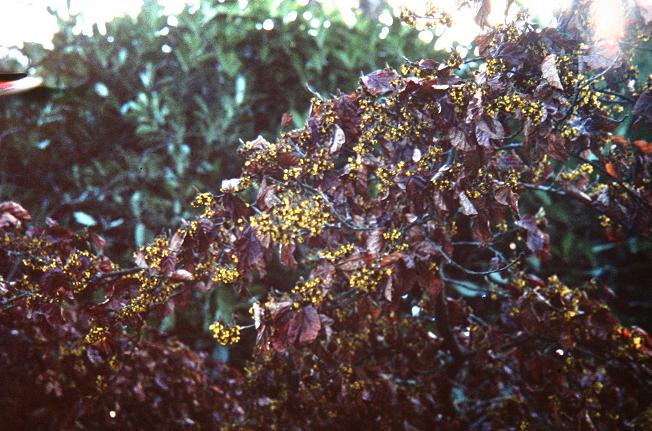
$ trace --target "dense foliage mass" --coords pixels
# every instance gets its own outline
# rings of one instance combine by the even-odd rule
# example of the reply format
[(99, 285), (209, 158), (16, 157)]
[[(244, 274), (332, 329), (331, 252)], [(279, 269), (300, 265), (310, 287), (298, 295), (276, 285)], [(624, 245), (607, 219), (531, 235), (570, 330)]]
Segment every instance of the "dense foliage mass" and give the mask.
[[(78, 17), (60, 18), (60, 31), (54, 36), (52, 49), (29, 43), (22, 50), (32, 68), (55, 91), (4, 100), (0, 108), (0, 195), (18, 196), (40, 222), (49, 216), (66, 225), (87, 226), (106, 236), (111, 255), (125, 262), (135, 246), (143, 245), (172, 224), (190, 215), (186, 208), (196, 192), (214, 189), (222, 178), (238, 175), (240, 161), (233, 157), (240, 137), (277, 134), (283, 112), (294, 113), (294, 128), (303, 122), (312, 91), (328, 94), (339, 88), (351, 90), (360, 71), (372, 71), (389, 63), (397, 66), (405, 55), (411, 58), (432, 54), (432, 49), (419, 42), (414, 31), (394, 23), (385, 40), (377, 38), (382, 26), (361, 14), (355, 27), (350, 29), (337, 14), (326, 14), (318, 5), (299, 6), (294, 2), (255, 1), (244, 10), (237, 1), (202, 1), (200, 9), (186, 9), (177, 16), (166, 16), (156, 1), (148, 1), (137, 18), (123, 17), (106, 24), (106, 31), (82, 34)], [(266, 18), (275, 25), (270, 31), (261, 28)]]
[[(552, 249), (546, 213), (525, 203), (529, 191), (543, 191), (583, 206), (582, 217), (595, 219), (612, 241), (633, 233), (647, 239), (652, 227), (652, 143), (614, 135), (623, 111), (640, 122), (652, 121), (650, 83), (632, 78), (627, 89), (621, 78), (630, 68), (626, 59), (604, 65), (587, 38), (580, 7), (563, 16), (560, 30), (536, 28), (524, 18), (489, 30), (477, 40), (480, 58), (465, 61), (453, 54), (447, 62), (424, 60), (366, 74), (355, 91), (326, 100), (314, 98), (305, 126), (282, 134), (274, 143), (260, 137), (240, 145), (244, 164), (240, 176), (223, 181), (219, 193), (199, 193), (193, 204), (202, 214), (135, 251), (133, 267), (119, 267), (103, 254), (104, 240), (94, 232), (71, 232), (50, 219), (43, 227), (27, 226), (31, 215), (13, 201), (0, 204), (1, 251), (0, 356), (2, 360), (0, 418), (5, 424), (34, 426), (139, 429), (150, 426), (207, 429), (493, 429), (648, 429), (652, 423), (652, 339), (641, 328), (621, 326), (604, 301), (610, 290), (595, 278), (570, 286), (562, 274), (541, 276)], [(254, 358), (245, 366), (218, 364), (160, 330), (160, 317), (219, 289), (237, 293), (241, 305), (208, 328), (220, 344), (255, 342)], [(650, 29), (637, 15), (628, 26), (630, 47)]]

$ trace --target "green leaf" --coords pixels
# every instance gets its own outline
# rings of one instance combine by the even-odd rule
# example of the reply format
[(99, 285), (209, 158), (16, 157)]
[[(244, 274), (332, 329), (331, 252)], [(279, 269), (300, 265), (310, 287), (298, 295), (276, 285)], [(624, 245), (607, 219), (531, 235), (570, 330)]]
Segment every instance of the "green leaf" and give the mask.
[(141, 217), (142, 210), (141, 209), (141, 192), (139, 191), (135, 191), (131, 197), (130, 202), (131, 209), (133, 214), (134, 214), (135, 218), (139, 220)]
[(561, 247), (562, 255), (565, 260), (569, 260), (572, 254), (573, 249), (576, 244), (575, 243), (576, 238), (571, 234), (567, 234), (563, 236)]
[(109, 90), (107, 86), (105, 84), (101, 82), (97, 82), (94, 87), (95, 93), (101, 97), (105, 98), (109, 96)]
[(167, 332), (175, 328), (176, 322), (176, 314), (172, 313), (167, 315), (163, 318), (159, 327), (160, 331), (165, 332)]
[(141, 247), (144, 244), (145, 240), (145, 227), (143, 223), (137, 223), (134, 230), (134, 240), (137, 247)]
[(244, 75), (240, 74), (236, 79), (235, 86), (235, 101), (236, 105), (241, 105), (244, 100), (246, 88), (246, 79)]
[(73, 216), (76, 222), (82, 225), (90, 227), (90, 226), (94, 226), (98, 223), (97, 222), (92, 216), (84, 212), (80, 211), (73, 212)]
[(41, 150), (45, 150), (50, 144), (50, 139), (44, 139), (35, 144), (36, 147)]
[(237, 54), (232, 51), (227, 51), (222, 53), (217, 57), (224, 70), (230, 77), (234, 78), (241, 69), (242, 71), (242, 64), (239, 59)]
[(480, 286), (476, 284), (469, 281), (461, 280), (456, 280), (455, 283), (450, 284), (462, 295), (468, 297), (475, 297), (481, 295), (485, 290)]

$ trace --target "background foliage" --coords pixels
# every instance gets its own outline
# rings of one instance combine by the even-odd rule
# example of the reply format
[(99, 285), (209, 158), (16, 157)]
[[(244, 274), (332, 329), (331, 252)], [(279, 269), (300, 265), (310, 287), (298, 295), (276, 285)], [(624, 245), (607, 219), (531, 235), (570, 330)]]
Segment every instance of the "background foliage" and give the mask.
[[(234, 151), (240, 139), (278, 133), (283, 112), (294, 113), (294, 126), (302, 123), (311, 94), (307, 87), (326, 95), (339, 89), (349, 91), (355, 83), (351, 77), (403, 59), (432, 54), (428, 45), (420, 43), (412, 31), (396, 23), (385, 40), (377, 38), (382, 25), (362, 14), (354, 28), (348, 28), (338, 15), (326, 16), (320, 6), (301, 7), (289, 0), (273, 11), (270, 1), (255, 1), (243, 11), (236, 2), (203, 1), (199, 10), (186, 10), (177, 17), (167, 18), (155, 1), (147, 1), (135, 20), (125, 16), (108, 23), (106, 34), (87, 36), (76, 31), (76, 17), (60, 21), (61, 30), (54, 37), (52, 50), (34, 44), (24, 47), (32, 69), (57, 91), (4, 101), (1, 110), (2, 131), (0, 195), (19, 196), (39, 220), (50, 216), (69, 226), (89, 226), (109, 239), (108, 250), (115, 256), (129, 257), (128, 253), (189, 213), (184, 210), (197, 191), (214, 189), (221, 179), (237, 174), (238, 161)], [(271, 17), (275, 25), (272, 31), (260, 30), (263, 21)], [(290, 23), (287, 17), (293, 10), (297, 17)]]

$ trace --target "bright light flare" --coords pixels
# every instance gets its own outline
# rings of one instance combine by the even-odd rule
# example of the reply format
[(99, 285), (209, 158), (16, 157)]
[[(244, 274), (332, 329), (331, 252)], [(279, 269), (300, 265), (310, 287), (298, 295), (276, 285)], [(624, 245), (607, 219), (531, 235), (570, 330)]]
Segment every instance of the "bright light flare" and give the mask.
[(593, 29), (593, 38), (594, 52), (602, 56), (606, 59), (615, 59), (620, 53), (619, 41), (624, 37), (625, 15), (625, 4), (617, 0), (592, 0), (590, 12), (590, 18)]
[[(405, 8), (411, 11), (418, 16), (424, 16), (432, 3), (438, 10), (446, 13), (452, 17), (453, 25), (449, 28), (440, 25), (435, 28), (434, 32), (437, 37), (435, 44), (435, 49), (444, 49), (451, 46), (454, 42), (465, 45), (470, 44), (475, 37), (481, 30), (474, 21), (475, 13), (468, 7), (459, 7), (457, 0), (441, 0), (434, 2), (427, 0), (388, 0), (389, 6), (393, 8), (394, 15), (399, 17), (401, 9)], [(416, 25), (417, 30), (423, 30), (428, 20), (417, 20)]]
[(274, 26), (274, 22), (272, 19), (268, 18), (263, 22), (262, 27), (264, 30), (269, 31), (273, 30)]
[[(66, 0), (13, 0), (0, 17), (0, 47), (22, 46), (23, 42), (33, 42), (40, 43), (47, 47), (51, 47), (52, 36), (58, 29), (56, 19), (47, 12), (47, 7), (57, 10), (62, 16), (66, 17)], [(134, 17), (141, 11), (143, 0), (114, 0), (108, 1), (86, 0), (70, 0), (70, 14), (80, 14), (78, 21), (79, 25), (75, 29), (76, 33), (92, 34), (93, 24), (97, 24), (100, 32), (104, 34), (106, 30), (104, 23), (116, 17), (124, 15)], [(171, 15), (180, 13), (186, 5), (192, 6), (199, 4), (199, 0), (158, 0), (163, 7), (164, 14)]]
[[(25, 41), (41, 43), (50, 48), (52, 34), (57, 31), (56, 20), (45, 11), (48, 6), (63, 12), (66, 7), (66, 0), (13, 0), (12, 5), (4, 14), (0, 14), (0, 47), (21, 46)], [(464, 0), (387, 0), (388, 8), (381, 12), (379, 20), (386, 28), (391, 26), (403, 7), (421, 15), (425, 14), (430, 4), (452, 16), (453, 25), (450, 29), (440, 25), (431, 30), (436, 49), (449, 49), (456, 46), (468, 46), (481, 31), (474, 20), (477, 11), (467, 6), (461, 6)], [(647, 18), (652, 19), (652, 0), (593, 0), (590, 15), (593, 28), (595, 53), (606, 57), (619, 55), (618, 43), (623, 37), (626, 11), (637, 4)], [(136, 16), (140, 10), (143, 0), (113, 0), (109, 1), (85, 0), (71, 0), (71, 13), (80, 13), (79, 25), (73, 30), (77, 33), (91, 34), (93, 24), (97, 24), (100, 32), (106, 31), (103, 23), (121, 15)], [(520, 8), (526, 9), (533, 18), (544, 26), (556, 26), (555, 13), (570, 7), (572, 0), (521, 0), (511, 5), (505, 16), (507, 0), (491, 0), (491, 11), (487, 20), (492, 25), (511, 21)], [(338, 10), (346, 24), (351, 27), (356, 25), (360, 0), (319, 0), (320, 5), (328, 12)], [(177, 26), (177, 21), (173, 15), (181, 12), (186, 5), (196, 10), (201, 0), (158, 0), (164, 8), (164, 14), (172, 16), (168, 22), (168, 26)], [(424, 24), (417, 22), (417, 30), (422, 32), (420, 39), (430, 40)], [(294, 11), (284, 17), (284, 22), (294, 21), (299, 15)], [(246, 0), (238, 0), (239, 7), (246, 7), (250, 2)], [(307, 10), (303, 17), (309, 23), (313, 17)], [(308, 6), (309, 0), (297, 0), (299, 6)], [(382, 36), (387, 37), (389, 32), (383, 29)], [(280, 3), (286, 0), (276, 0)]]
[(548, 0), (544, 1), (538, 0), (522, 0), (520, 3), (528, 12), (535, 19), (543, 26), (556, 26), (557, 23), (555, 17), (558, 12), (565, 10), (571, 6), (573, 0)]
[[(451, 15), (453, 25), (449, 28), (440, 25), (433, 30), (438, 37), (435, 43), (435, 49), (446, 49), (456, 44), (469, 45), (476, 36), (483, 31), (474, 21), (477, 11), (467, 6), (459, 6), (463, 3), (459, 0), (439, 0), (434, 2), (430, 0), (388, 0), (388, 4), (394, 9), (394, 15), (398, 16), (402, 7), (406, 8), (417, 15), (424, 15), (428, 9), (429, 5), (434, 5), (437, 9)], [(640, 6), (643, 3), (652, 5), (652, 0), (595, 0), (591, 4), (590, 14), (594, 43), (596, 52), (605, 57), (615, 57), (620, 53), (618, 45), (624, 34), (625, 12), (632, 7), (634, 1)], [(487, 18), (490, 25), (494, 25), (512, 21), (520, 7), (528, 11), (529, 15), (544, 26), (557, 26), (555, 15), (571, 6), (573, 0), (520, 0), (519, 5), (513, 4), (506, 10), (508, 0), (491, 0), (491, 11)], [(417, 30), (424, 30), (420, 26), (417, 20)]]

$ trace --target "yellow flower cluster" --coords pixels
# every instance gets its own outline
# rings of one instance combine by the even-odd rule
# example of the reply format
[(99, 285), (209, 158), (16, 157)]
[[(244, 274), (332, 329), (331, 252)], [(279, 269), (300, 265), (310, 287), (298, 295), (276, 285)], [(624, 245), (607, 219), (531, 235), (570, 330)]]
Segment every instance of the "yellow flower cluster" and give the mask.
[(328, 171), (334, 169), (334, 164), (328, 157), (328, 152), (326, 148), (318, 149), (314, 154), (314, 159), (306, 166), (306, 170), (308, 174), (314, 177), (320, 177), (323, 173)]
[(560, 80), (565, 88), (569, 89), (573, 87), (578, 84), (578, 79), (577, 75), (573, 71), (573, 61), (571, 57), (567, 54), (559, 56), (556, 57), (556, 66)]
[(455, 111), (460, 113), (465, 106), (466, 106), (473, 95), (477, 92), (478, 88), (477, 84), (473, 82), (463, 84), (462, 86), (452, 86), (449, 90), (448, 94), (450, 99), (455, 106)]
[(129, 301), (129, 303), (122, 308), (116, 316), (117, 320), (123, 320), (148, 311), (152, 306), (162, 304), (168, 301), (175, 289), (179, 284), (153, 275), (149, 272), (144, 270), (137, 273), (134, 277), (139, 282), (139, 293)]
[(577, 108), (586, 108), (592, 110), (603, 110), (606, 108), (603, 104), (599, 99), (599, 93), (594, 91), (587, 87), (583, 87), (579, 92), (579, 96), (577, 104)]
[(608, 228), (612, 226), (613, 222), (611, 218), (606, 215), (602, 214), (598, 216), (598, 220), (600, 224), (603, 228)]
[(569, 139), (574, 139), (580, 136), (580, 130), (575, 127), (564, 125), (561, 132), (562, 137)]
[(384, 193), (388, 191), (393, 182), (390, 178), (390, 171), (383, 167), (379, 167), (375, 169), (375, 174), (379, 181), (379, 192)]
[(543, 176), (546, 171), (546, 169), (550, 164), (550, 162), (547, 154), (545, 154), (534, 170), (533, 173), (533, 182), (536, 183), (543, 179)]
[(499, 24), (495, 26), (496, 31), (501, 33), (505, 35), (506, 40), (512, 42), (517, 42), (520, 37), (520, 32), (515, 22), (507, 24)]
[[(239, 148), (245, 157), (244, 165), (246, 171), (254, 167), (259, 168), (276, 168), (278, 164), (278, 160), (277, 159), (280, 154), (292, 152), (292, 147), (286, 139), (280, 139), (278, 142), (270, 143), (266, 141), (262, 145), (259, 140), (253, 141), (248, 141)], [(239, 189), (243, 188), (243, 184), (240, 184)], [(241, 177), (241, 183), (244, 180)]]
[[(591, 110), (605, 110), (606, 108), (599, 98), (600, 94), (589, 87), (590, 82), (582, 73), (576, 73), (572, 70), (575, 68), (572, 58), (568, 55), (557, 56), (556, 65), (560, 79), (564, 87), (571, 91), (578, 87), (579, 91), (577, 102), (577, 108), (585, 108)], [(566, 133), (565, 137), (573, 138), (578, 136), (575, 131), (571, 129)], [(622, 106), (616, 104), (614, 107), (616, 112), (622, 111)], [(579, 50), (575, 52), (576, 57), (582, 55), (582, 46)], [(608, 100), (614, 100), (614, 96), (609, 96)], [(601, 77), (598, 82), (603, 81)]]
[(447, 226), (445, 226), (445, 229), (448, 234), (452, 236), (453, 236), (457, 235), (458, 231), (458, 227), (457, 222), (458, 221), (454, 220)]
[[(28, 258), (24, 258), (22, 261), (23, 266), (34, 271), (46, 272), (49, 270), (60, 268), (70, 280), (74, 292), (78, 293), (84, 290), (87, 286), (89, 281), (93, 275), (92, 266), (98, 260), (91, 253), (85, 250), (74, 250), (68, 257), (63, 264), (59, 257), (54, 258), (46, 256), (33, 255)], [(28, 282), (27, 277), (23, 281)]]
[(34, 256), (30, 256), (30, 258), (24, 258), (22, 261), (23, 266), (27, 268), (32, 270), (45, 272), (51, 269), (57, 268), (59, 261), (54, 259), (46, 257)]
[(518, 94), (513, 94), (509, 95), (504, 95), (493, 100), (484, 108), (489, 115), (494, 116), (498, 114), (498, 112), (514, 113), (519, 110), (523, 115), (523, 116), (534, 124), (537, 124), (541, 122), (545, 114), (545, 110), (542, 103), (538, 101), (528, 99), (523, 97)]
[(171, 254), (171, 252), (168, 247), (169, 247), (169, 240), (165, 237), (157, 237), (152, 244), (145, 246), (140, 248), (138, 252), (134, 254), (134, 258), (137, 258), (138, 253), (142, 253), (145, 261), (149, 266), (153, 268), (157, 268), (160, 266), (162, 259), (166, 257)]
[(120, 311), (126, 312), (127, 310), (132, 313), (137, 314), (146, 312), (151, 306), (154, 301), (154, 297), (152, 293), (148, 292), (143, 292), (138, 295), (132, 299), (126, 308)]
[(399, 66), (399, 72), (403, 77), (414, 76), (418, 78), (427, 78), (428, 74), (423, 72), (425, 71), (419, 67), (418, 63), (414, 63), (408, 64), (404, 63)]
[(77, 342), (70, 346), (68, 345), (59, 345), (58, 358), (61, 360), (68, 356), (74, 356), (78, 358), (82, 356), (86, 350), (86, 344), (79, 342)]
[(477, 199), (483, 195), (487, 194), (491, 189), (491, 185), (493, 181), (493, 174), (490, 172), (486, 172), (484, 168), (478, 168), (477, 174), (475, 178), (465, 191), (467, 196), (472, 199)]
[(350, 275), (349, 286), (367, 293), (374, 292), (377, 290), (383, 275), (391, 275), (392, 271), (389, 267), (383, 271), (374, 268), (364, 267)]
[(461, 172), (462, 165), (460, 162), (456, 162), (447, 170), (437, 174), (431, 180), (436, 190), (443, 191), (452, 190), (454, 185), (454, 180), (460, 176)]
[[(429, 128), (425, 118), (417, 117), (414, 111), (398, 102), (398, 95), (391, 95), (381, 101), (375, 101), (369, 98), (361, 97), (358, 102), (361, 112), (361, 121), (359, 126), (360, 136), (358, 143), (353, 149), (356, 155), (348, 159), (348, 171), (354, 173), (362, 168), (363, 157), (383, 142), (399, 141), (406, 138), (415, 141), (423, 141), (424, 131)], [(428, 109), (437, 111), (434, 104), (430, 106), (423, 106), (424, 111)]]
[(524, 277), (525, 276), (524, 272), (520, 271), (512, 278), (511, 282), (512, 286), (514, 286), (518, 291), (522, 291), (526, 288), (527, 283)]
[(112, 369), (110, 370), (116, 371), (120, 369), (121, 367), (121, 365), (118, 359), (117, 355), (112, 355), (108, 362), (109, 366)]
[(328, 155), (328, 151), (326, 148), (322, 148), (314, 152), (313, 156), (310, 158), (300, 158), (298, 166), (283, 169), (283, 180), (288, 181), (291, 179), (297, 179), (303, 174), (318, 178), (322, 176), (324, 172), (326, 172), (334, 168), (334, 164)]
[(33, 255), (38, 254), (47, 255), (49, 250), (56, 248), (46, 240), (39, 238), (30, 238), (26, 237), (21, 239), (21, 241), (16, 241), (16, 238), (6, 232), (0, 232), (0, 245), (5, 246), (10, 246), (13, 250), (18, 251), (26, 252)]
[(210, 273), (216, 265), (216, 257), (210, 253), (207, 253), (205, 258), (202, 261), (197, 263), (192, 271), (196, 278), (200, 279), (208, 277)]
[(382, 109), (382, 105), (377, 105), (368, 99), (361, 99), (359, 102), (362, 112), (360, 127), (360, 130), (364, 132), (364, 134), (355, 146), (353, 146), (353, 150), (357, 155), (362, 156), (366, 155), (373, 146), (377, 143), (375, 139), (375, 135), (380, 132), (380, 129), (374, 125), (375, 120), (380, 116), (384, 115), (384, 111)]
[(105, 377), (101, 375), (97, 375), (96, 378), (96, 387), (99, 393), (100, 392), (104, 392), (108, 390), (108, 384)]
[[(423, 60), (415, 63), (404, 63), (399, 66), (398, 73), (403, 77), (417, 77), (423, 79), (435, 79), (438, 71), (436, 67), (423, 67)], [(454, 52), (447, 61), (448, 65), (453, 68), (457, 68), (461, 64), (462, 60), (456, 52)], [(397, 87), (403, 83), (403, 80), (399, 78), (396, 80), (389, 83)]]
[(515, 170), (511, 170), (505, 180), (505, 185), (513, 189), (517, 189), (519, 185), (520, 181), (520, 176), (521, 176), (519, 172)]
[[(299, 282), (292, 288), (291, 293), (298, 296), (301, 303), (317, 306), (321, 304), (324, 298), (321, 287), (322, 283), (322, 279), (318, 277), (304, 282)], [(299, 302), (294, 304), (299, 306)]]
[(401, 237), (402, 235), (399, 229), (392, 229), (388, 231), (383, 233), (383, 237), (385, 240), (392, 241), (398, 241)]
[(438, 145), (433, 144), (428, 146), (426, 151), (418, 162), (417, 171), (422, 172), (430, 168), (430, 162), (438, 162), (441, 158), (445, 151)]
[(321, 108), (320, 122), (320, 131), (323, 135), (327, 134), (332, 125), (334, 125), (338, 117), (334, 109), (333, 103), (329, 101), (325, 103), (318, 99), (313, 98), (311, 103), (314, 108)]
[(288, 190), (280, 198), (280, 202), (273, 208), (271, 213), (263, 213), (252, 216), (249, 220), (252, 227), (261, 235), (269, 234), (273, 240), (282, 244), (288, 244), (297, 241), (302, 244), (304, 237), (313, 237), (319, 235), (323, 229), (332, 219), (332, 215), (327, 211), (323, 198), (319, 195), (308, 198), (302, 196), (296, 192)]
[(200, 217), (209, 217), (213, 214), (212, 207), (215, 202), (213, 195), (210, 193), (201, 193), (196, 196), (191, 205), (195, 208), (204, 208), (203, 212)]
[[(73, 292), (78, 293), (84, 290), (92, 276), (89, 263), (93, 258), (90, 252), (76, 250), (70, 254), (62, 269), (68, 275), (76, 274), (84, 265), (88, 266), (88, 268), (82, 271), (80, 274), (73, 278), (71, 283), (73, 287)], [(89, 261), (84, 264), (83, 260)]]
[(219, 321), (216, 321), (209, 326), (209, 330), (212, 331), (212, 336), (217, 340), (219, 344), (223, 345), (227, 345), (234, 344), (240, 341), (240, 337), (241, 329), (239, 325), (236, 325), (232, 327), (227, 327)]
[(447, 65), (453, 68), (458, 68), (462, 65), (463, 61), (462, 57), (461, 56), (457, 51), (453, 51), (449, 57), (447, 61)]
[(560, 295), (561, 299), (565, 306), (562, 318), (567, 321), (569, 321), (580, 313), (579, 304), (586, 294), (578, 289), (571, 289), (560, 281), (557, 275), (553, 275), (547, 278), (549, 287), (555, 290)]
[(584, 163), (577, 168), (571, 171), (559, 173), (559, 177), (568, 181), (575, 181), (585, 176), (585, 175), (589, 175), (593, 173), (593, 166), (588, 163)]
[(339, 259), (343, 257), (348, 255), (353, 252), (355, 248), (353, 244), (344, 244), (335, 250), (329, 251), (323, 250), (319, 252), (319, 256), (325, 259), (331, 263), (335, 263)]
[(191, 205), (196, 208), (199, 208), (209, 206), (213, 204), (214, 202), (214, 198), (212, 194), (210, 193), (204, 192), (206, 193), (201, 193), (197, 194)]
[(471, 199), (478, 199), (483, 193), (479, 190), (465, 190), (465, 194)]
[(503, 59), (499, 58), (488, 58), (486, 61), (486, 74), (488, 77), (492, 77), (499, 73), (507, 71), (507, 66)]
[(219, 283), (230, 284), (234, 282), (239, 278), (240, 274), (238, 270), (235, 266), (231, 265), (222, 265), (217, 267), (214, 273), (211, 278), (212, 282)]
[[(395, 184), (395, 178), (400, 175), (411, 176), (430, 169), (430, 162), (437, 159), (441, 155), (443, 151), (440, 147), (431, 144), (425, 154), (426, 155), (420, 155), (415, 168), (410, 169), (405, 161), (401, 160), (393, 167), (386, 168), (381, 166), (375, 169), (374, 173), (378, 181), (378, 189), (379, 193), (384, 193), (388, 191), (391, 186)], [(420, 150), (416, 147), (415, 152)]]
[(355, 156), (357, 157), (349, 157), (348, 160), (348, 167), (347, 165), (348, 171), (350, 176), (354, 178), (357, 172), (362, 171), (364, 165), (362, 157), (359, 155)]
[(350, 384), (350, 388), (351, 390), (360, 392), (361, 391), (364, 389), (365, 385), (364, 381), (360, 380), (355, 380)]
[(292, 166), (294, 167), (286, 168), (283, 171), (283, 180), (287, 182), (288, 181), (292, 179), (297, 179), (301, 176), (302, 170), (300, 166)]
[[(624, 110), (624, 109), (623, 105), (619, 104), (614, 104), (609, 108), (614, 112), (612, 113), (618, 114), (622, 113)], [(616, 98), (610, 95), (610, 99), (613, 100)]]
[(543, 59), (543, 58), (547, 57), (550, 53), (550, 51), (543, 41), (539, 40), (538, 41), (529, 43), (526, 48), (535, 55)]
[(95, 345), (105, 342), (106, 338), (109, 328), (105, 326), (96, 326), (91, 328), (89, 332), (86, 335), (84, 339), (87, 344)]
[[(31, 295), (26, 298), (26, 304), (29, 306), (38, 299), (46, 299), (42, 293), (37, 292), (40, 287), (38, 280), (34, 280), (29, 276), (27, 274), (23, 274), (20, 279), (16, 280), (17, 286), (21, 290), (35, 292)], [(55, 300), (53, 297), (51, 301), (48, 302), (54, 302)]]
[[(610, 336), (613, 341), (621, 341), (623, 338), (628, 341), (629, 346), (635, 350), (640, 350), (643, 346), (643, 340), (641, 336), (637, 335), (633, 335), (631, 331), (625, 327), (618, 325), (615, 329), (614, 333)], [(624, 354), (627, 348), (620, 348), (620, 354)]]
[(404, 63), (400, 65), (399, 70), (401, 75), (405, 77), (410, 76), (416, 76), (420, 73), (420, 69), (414, 64), (406, 64)]

